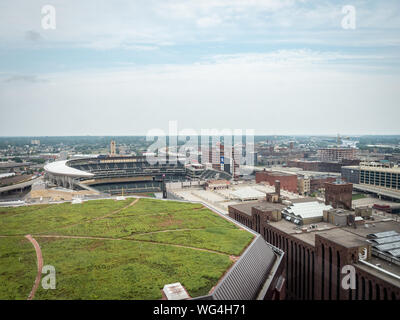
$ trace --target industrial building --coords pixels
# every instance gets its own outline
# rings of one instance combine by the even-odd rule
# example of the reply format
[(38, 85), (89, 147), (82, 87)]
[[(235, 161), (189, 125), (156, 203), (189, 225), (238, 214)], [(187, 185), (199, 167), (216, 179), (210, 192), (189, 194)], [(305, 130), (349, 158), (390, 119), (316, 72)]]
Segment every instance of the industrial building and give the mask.
[[(286, 294), (288, 299), (315, 300), (400, 300), (400, 223), (377, 216), (372, 216), (372, 212), (367, 209), (356, 212), (340, 209), (334, 209), (328, 205), (322, 212), (311, 218), (311, 212), (318, 206), (324, 206), (310, 203), (303, 206), (312, 206), (313, 210), (303, 210), (303, 219), (307, 217), (307, 211), (310, 218), (301, 226), (297, 226), (286, 218), (289, 207), (280, 203), (270, 203), (265, 200), (255, 202), (229, 206), (229, 216), (261, 234), (266, 241), (279, 248), (285, 252), (285, 266), (284, 273), (286, 280)], [(343, 272), (343, 266), (350, 266), (354, 268), (354, 287), (344, 288), (342, 284), (343, 277), (347, 274)], [(291, 211), (301, 213), (301, 209)], [(292, 209), (297, 205), (288, 206)]]
[(355, 159), (356, 155), (356, 149), (352, 148), (323, 148), (318, 150), (318, 154), (321, 161), (342, 161), (343, 159), (347, 159), (351, 160)]
[(292, 174), (274, 171), (266, 171), (264, 168), (264, 171), (262, 171), (256, 172), (255, 180), (256, 178), (256, 183), (266, 182), (272, 186), (274, 185), (276, 180), (279, 180), (281, 184), (281, 188), (284, 190), (295, 193), (299, 192), (298, 191), (298, 187), (297, 176), (296, 174)]
[(325, 204), (330, 205), (335, 208), (352, 209), (352, 198), (353, 184), (345, 182), (341, 180), (336, 181), (332, 183), (328, 182), (324, 184), (325, 190)]
[(301, 201), (301, 202), (292, 201), (292, 204), (283, 209), (282, 216), (285, 220), (290, 221), (297, 225), (302, 225), (316, 223), (323, 221), (323, 214), (324, 210), (332, 209), (332, 206), (325, 204), (315, 200), (305, 202)]
[(293, 167), (300, 168), (305, 171), (326, 172), (333, 172), (340, 173), (343, 166), (359, 165), (360, 161), (356, 159), (343, 159), (340, 161), (316, 161), (300, 160), (296, 159), (294, 160), (290, 160), (286, 163), (288, 167)]

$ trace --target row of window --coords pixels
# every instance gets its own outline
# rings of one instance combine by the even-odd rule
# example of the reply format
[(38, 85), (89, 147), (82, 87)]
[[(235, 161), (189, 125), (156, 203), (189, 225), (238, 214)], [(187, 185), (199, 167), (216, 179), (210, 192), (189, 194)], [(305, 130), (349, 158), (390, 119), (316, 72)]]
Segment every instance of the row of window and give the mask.
[(286, 258), (286, 289), (290, 297), (297, 299), (310, 300), (316, 299), (314, 290), (315, 284), (315, 260), (314, 251), (301, 245), (294, 241), (290, 240), (283, 236), (269, 229), (265, 228), (264, 231), (264, 237), (266, 241), (279, 248), (285, 252)]
[(367, 171), (363, 170), (361, 171), (360, 172), (360, 183), (370, 184), (373, 185), (380, 186), (388, 188), (396, 189), (400, 189), (400, 174), (395, 173), (381, 172)]
[[(286, 257), (286, 289), (291, 297), (297, 299), (311, 300), (315, 299), (315, 295), (314, 291), (315, 285), (315, 260), (314, 251), (294, 241), (290, 240), (271, 230), (266, 228), (264, 231), (264, 236), (267, 242), (285, 251)], [(342, 265), (339, 251), (332, 249), (332, 247), (326, 248), (323, 244), (322, 246), (321, 274), (320, 272), (321, 282), (320, 292), (322, 300), (344, 299), (355, 300), (381, 300), (396, 299), (395, 293), (377, 284), (373, 286), (372, 281), (367, 279), (362, 276), (356, 275), (356, 290), (348, 290), (348, 294), (342, 297), (343, 292), (341, 289), (341, 269)]]
[(253, 229), (252, 222), (253, 221), (249, 218), (244, 218), (241, 214), (235, 213), (234, 214), (234, 219), (239, 222), (248, 227), (249, 228)]

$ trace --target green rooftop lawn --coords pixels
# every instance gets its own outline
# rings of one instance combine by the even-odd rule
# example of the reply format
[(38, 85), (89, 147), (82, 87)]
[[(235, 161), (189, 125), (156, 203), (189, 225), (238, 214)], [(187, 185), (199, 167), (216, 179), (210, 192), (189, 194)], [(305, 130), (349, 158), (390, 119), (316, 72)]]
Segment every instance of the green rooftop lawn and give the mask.
[[(74, 226), (69, 228), (57, 229), (52, 233), (63, 235), (104, 236), (117, 238), (131, 236), (137, 234), (167, 230), (186, 229), (203, 229), (213, 227), (220, 227), (230, 229), (237, 229), (235, 225), (224, 219), (207, 209), (186, 209), (182, 211), (173, 211), (177, 209), (174, 206), (171, 212), (163, 212), (157, 213), (148, 209), (147, 213), (140, 208), (136, 215), (134, 211), (136, 205), (127, 209), (112, 217)], [(137, 205), (143, 202), (147, 201), (147, 199), (141, 199)], [(130, 211), (128, 216), (126, 211)]]
[(210, 249), (221, 252), (231, 254), (238, 256), (242, 253), (243, 247), (243, 243), (247, 244), (250, 243), (253, 238), (251, 234), (244, 230), (240, 230), (235, 228), (213, 227), (210, 227), (202, 230), (187, 230), (176, 232), (175, 231), (154, 233), (138, 235), (133, 236), (130, 238), (134, 239), (173, 244), (178, 244), (190, 246), (194, 246), (198, 248)]
[(26, 300), (31, 290), (37, 274), (36, 254), (31, 243), (26, 238), (21, 237), (19, 238), (0, 238), (0, 299)]
[(192, 296), (206, 295), (232, 263), (228, 256), (188, 249), (154, 244), (128, 241), (113, 241), (70, 239), (47, 240), (40, 239), (45, 262), (55, 266), (57, 274), (57, 288), (53, 290), (45, 290), (41, 287), (37, 294), (36, 299), (162, 299), (161, 290), (165, 284), (181, 282)]
[[(36, 275), (36, 255), (33, 247), (23, 236), (31, 233), (41, 246), (45, 265), (53, 265), (56, 269), (57, 288), (53, 290), (45, 290), (40, 286), (34, 299), (160, 299), (163, 285), (180, 281), (192, 296), (206, 295), (232, 264), (230, 255), (240, 256), (254, 236), (199, 204), (143, 198), (133, 204), (136, 199), (130, 198), (124, 201), (107, 200), (91, 201), (74, 205), (67, 203), (56, 205), (22, 207), (16, 208), (0, 208), (0, 235), (10, 236), (0, 239), (0, 299), (27, 299)], [(66, 238), (50, 237), (56, 235)], [(82, 237), (77, 239), (71, 237)]]
[[(60, 227), (82, 222), (105, 215), (129, 205), (134, 199), (128, 199), (124, 201), (107, 200), (89, 201), (79, 204), (74, 204), (66, 203), (43, 206), (32, 206), (12, 208), (2, 208), (2, 212), (0, 215), (0, 235), (25, 235), (29, 233), (40, 233)], [(8, 209), (8, 212), (3, 211)]]
[(144, 214), (146, 215), (150, 214), (163, 213), (170, 213), (182, 211), (191, 211), (196, 209), (200, 209), (204, 206), (200, 205), (202, 204), (173, 201), (166, 201), (154, 199), (142, 199), (132, 207), (126, 209), (119, 213), (120, 216), (130, 215), (132, 214), (137, 215), (135, 216)]

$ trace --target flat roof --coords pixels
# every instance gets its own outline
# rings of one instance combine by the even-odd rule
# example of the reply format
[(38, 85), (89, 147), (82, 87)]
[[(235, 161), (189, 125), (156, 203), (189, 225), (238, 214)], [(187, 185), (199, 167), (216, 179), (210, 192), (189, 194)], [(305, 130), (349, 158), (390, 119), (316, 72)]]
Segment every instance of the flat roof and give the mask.
[(274, 176), (296, 176), (296, 174), (294, 173), (285, 172), (281, 171), (273, 170), (264, 170), (262, 171), (258, 171), (257, 173), (261, 172), (262, 173), (267, 173)]
[[(373, 267), (362, 263), (357, 263), (356, 266), (361, 269), (366, 271), (374, 275), (379, 278), (383, 279), (383, 280), (396, 285), (400, 287), (400, 280), (392, 276), (388, 275)], [(373, 256), (367, 261), (367, 262), (375, 266), (385, 270), (396, 275), (400, 275), (400, 268), (399, 266), (377, 257)]]
[(365, 238), (349, 232), (343, 229), (339, 228), (334, 228), (329, 230), (318, 232), (319, 236), (323, 237), (336, 243), (346, 248), (350, 248), (363, 246), (369, 245)]
[(355, 165), (353, 166), (344, 166), (340, 167), (343, 169), (343, 168), (347, 169), (351, 169), (355, 170), (360, 169), (360, 166)]
[(263, 197), (265, 197), (265, 193), (259, 191), (250, 187), (247, 187), (231, 192), (231, 195), (240, 199), (255, 199)]
[(246, 214), (250, 216), (251, 216), (251, 212), (253, 207), (256, 207), (261, 210), (279, 210), (279, 211), (286, 207), (284, 205), (277, 203), (272, 203), (265, 201), (251, 201), (253, 202), (248, 202), (240, 204), (232, 205), (229, 206)]
[[(385, 219), (372, 221), (366, 221), (367, 227), (361, 225), (355, 229), (349, 226), (343, 227), (336, 226), (327, 222), (321, 222), (313, 224), (318, 226), (316, 229), (312, 229), (308, 232), (303, 232), (301, 229), (310, 225), (304, 225), (301, 227), (297, 227), (292, 223), (283, 219), (277, 222), (269, 222), (269, 224), (275, 228), (284, 232), (310, 245), (315, 246), (315, 238), (316, 234), (324, 238), (332, 241), (346, 248), (360, 247), (361, 246), (372, 245), (372, 243), (368, 242), (367, 235), (377, 233), (392, 231), (400, 232), (400, 223), (395, 221), (386, 221)], [(400, 276), (400, 266), (373, 255), (367, 262), (378, 265), (385, 270)], [(395, 281), (400, 284), (400, 281), (396, 280), (392, 277), (388, 276), (378, 270), (359, 263), (357, 264), (360, 268), (367, 269), (378, 276), (383, 277), (392, 282)], [(376, 215), (375, 219), (380, 219)]]

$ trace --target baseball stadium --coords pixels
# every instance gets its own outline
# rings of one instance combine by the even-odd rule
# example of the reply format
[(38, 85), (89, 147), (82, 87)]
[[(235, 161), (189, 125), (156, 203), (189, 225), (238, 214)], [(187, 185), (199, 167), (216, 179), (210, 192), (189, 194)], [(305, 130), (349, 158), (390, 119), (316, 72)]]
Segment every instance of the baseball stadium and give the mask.
[(196, 166), (186, 165), (180, 161), (176, 161), (176, 163), (154, 164), (150, 164), (147, 160), (145, 156), (101, 156), (96, 157), (58, 161), (48, 164), (44, 167), (45, 171), (45, 178), (49, 183), (69, 189), (82, 190), (82, 189), (91, 190), (95, 189), (100, 192), (113, 195), (152, 192), (162, 192), (164, 183), (173, 182), (189, 183), (193, 181), (216, 179), (232, 180), (232, 175), (224, 171), (219, 171), (211, 168), (207, 169), (201, 165)]

